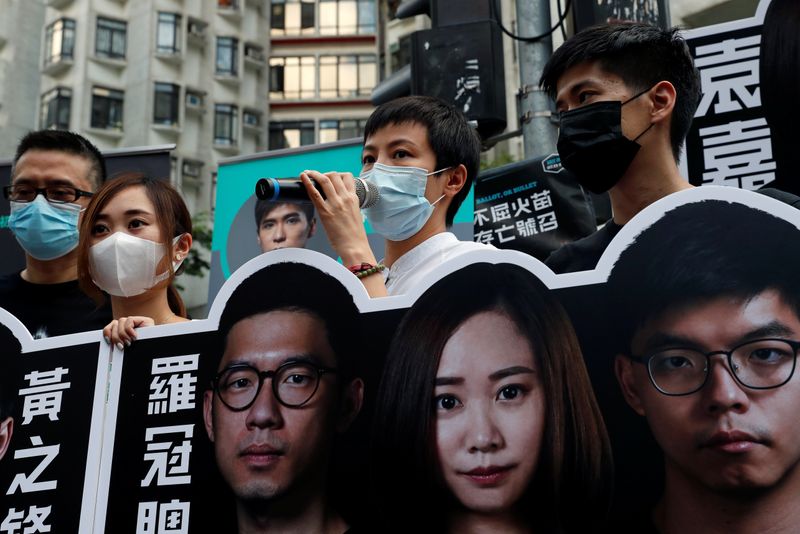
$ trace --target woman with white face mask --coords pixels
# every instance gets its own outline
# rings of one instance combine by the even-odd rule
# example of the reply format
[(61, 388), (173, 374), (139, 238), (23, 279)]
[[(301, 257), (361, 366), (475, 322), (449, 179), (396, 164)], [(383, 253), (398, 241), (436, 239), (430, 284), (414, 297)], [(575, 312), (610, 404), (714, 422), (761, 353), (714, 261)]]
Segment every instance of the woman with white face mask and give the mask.
[(179, 193), (167, 182), (136, 173), (129, 173), (107, 182), (98, 189), (87, 208), (81, 223), (78, 250), (78, 271), (81, 288), (98, 302), (102, 302), (107, 294), (111, 301), (113, 320), (104, 330), (105, 339), (122, 350), (136, 338), (135, 328), (139, 327), (187, 321), (185, 306), (172, 282), (187, 255), (192, 243), (190, 215)]

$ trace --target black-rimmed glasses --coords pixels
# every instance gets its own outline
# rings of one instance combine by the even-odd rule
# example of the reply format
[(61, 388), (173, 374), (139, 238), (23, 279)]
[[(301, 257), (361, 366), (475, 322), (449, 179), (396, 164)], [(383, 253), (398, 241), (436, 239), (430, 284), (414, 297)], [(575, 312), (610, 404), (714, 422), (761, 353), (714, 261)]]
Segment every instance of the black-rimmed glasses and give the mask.
[(322, 375), (329, 373), (335, 373), (336, 369), (317, 366), (306, 362), (286, 362), (274, 370), (260, 371), (249, 364), (236, 364), (223, 369), (212, 381), (212, 387), (224, 405), (234, 411), (239, 411), (249, 408), (258, 396), (265, 379), (270, 378), (274, 396), (282, 405), (292, 408), (299, 408), (308, 402), (316, 394)]
[(53, 185), (42, 188), (38, 188), (25, 184), (13, 184), (3, 187), (3, 193), (5, 198), (12, 201), (25, 203), (34, 201), (37, 195), (42, 194), (46, 200), (52, 203), (74, 203), (81, 197), (91, 197), (93, 193), (81, 190), (74, 187), (62, 185)]
[(710, 371), (710, 361), (712, 356), (717, 355), (725, 356), (732, 375), (739, 384), (751, 389), (768, 389), (780, 387), (790, 380), (795, 370), (798, 349), (800, 342), (777, 338), (768, 338), (749, 341), (728, 350), (704, 352), (691, 348), (678, 347), (659, 350), (645, 356), (629, 356), (632, 360), (646, 365), (651, 382), (663, 394), (673, 396), (689, 395), (699, 390), (706, 384)]

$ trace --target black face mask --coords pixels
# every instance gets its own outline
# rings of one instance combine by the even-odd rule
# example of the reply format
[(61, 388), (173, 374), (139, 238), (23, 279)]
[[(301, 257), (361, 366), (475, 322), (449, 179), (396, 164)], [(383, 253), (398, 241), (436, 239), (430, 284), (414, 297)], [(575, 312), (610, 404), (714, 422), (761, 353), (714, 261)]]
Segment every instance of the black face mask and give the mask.
[(582, 186), (595, 193), (606, 192), (614, 186), (625, 173), (641, 147), (636, 141), (649, 130), (653, 123), (633, 140), (629, 140), (622, 134), (621, 123), (621, 107), (649, 90), (640, 93), (623, 103), (618, 101), (601, 101), (561, 113), (560, 130), (557, 146), (562, 165), (573, 173)]

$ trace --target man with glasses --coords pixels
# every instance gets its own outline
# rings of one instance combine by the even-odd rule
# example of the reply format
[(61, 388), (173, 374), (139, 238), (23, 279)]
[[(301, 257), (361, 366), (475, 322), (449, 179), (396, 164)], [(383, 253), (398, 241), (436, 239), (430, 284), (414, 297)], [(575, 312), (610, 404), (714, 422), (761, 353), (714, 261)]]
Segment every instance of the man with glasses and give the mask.
[(235, 496), (239, 532), (343, 533), (349, 525), (333, 507), (327, 494), (329, 468), (336, 436), (347, 429), (360, 410), (363, 396), (363, 381), (355, 375), (358, 312), (349, 293), (340, 283), (317, 269), (300, 264), (285, 263), (269, 266), (246, 279), (230, 297), (220, 320), (217, 372), (204, 396), (204, 418), (206, 430), (213, 445), (219, 470)]
[(626, 401), (639, 415), (643, 415), (664, 455), (665, 489), (653, 513), (646, 519), (650, 527), (637, 526), (639, 533), (656, 530), (663, 534), (694, 532), (796, 532), (800, 519), (800, 376), (795, 372), (800, 335), (800, 231), (793, 224), (742, 204), (707, 200), (677, 207), (640, 234), (620, 257), (609, 278), (608, 287), (614, 297), (615, 319), (619, 324), (620, 351), (614, 367)]
[(80, 291), (77, 281), (77, 252), (79, 219), (97, 185), (106, 178), (103, 157), (94, 145), (79, 135), (68, 131), (44, 130), (27, 134), (17, 148), (11, 172), (11, 184), (3, 187), (3, 193), (10, 205), (9, 228), (25, 252), (25, 267), (21, 272), (0, 276), (0, 306), (14, 314), (29, 330), (35, 338), (46, 337), (101, 328), (111, 320), (109, 307), (98, 309), (91, 299)]

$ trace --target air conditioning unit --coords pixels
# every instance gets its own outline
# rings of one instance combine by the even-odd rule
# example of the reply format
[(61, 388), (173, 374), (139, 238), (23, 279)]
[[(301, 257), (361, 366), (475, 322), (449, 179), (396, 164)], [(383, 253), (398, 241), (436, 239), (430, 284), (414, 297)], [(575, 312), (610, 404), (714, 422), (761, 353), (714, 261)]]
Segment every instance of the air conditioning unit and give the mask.
[(205, 25), (201, 24), (196, 21), (189, 21), (188, 26), (188, 31), (189, 35), (202, 38), (205, 36)]
[(265, 61), (265, 57), (262, 49), (259, 47), (247, 45), (245, 48), (245, 56), (257, 61)]
[(182, 172), (183, 176), (188, 177), (192, 177), (196, 178), (200, 176), (203, 163), (189, 160), (184, 160), (182, 167)]
[(203, 99), (202, 95), (196, 93), (186, 92), (186, 103), (187, 107), (196, 108), (201, 108), (203, 105)]
[(247, 112), (247, 111), (243, 113), (243, 123), (248, 126), (252, 126), (256, 127), (260, 126), (260, 114), (252, 112)]

